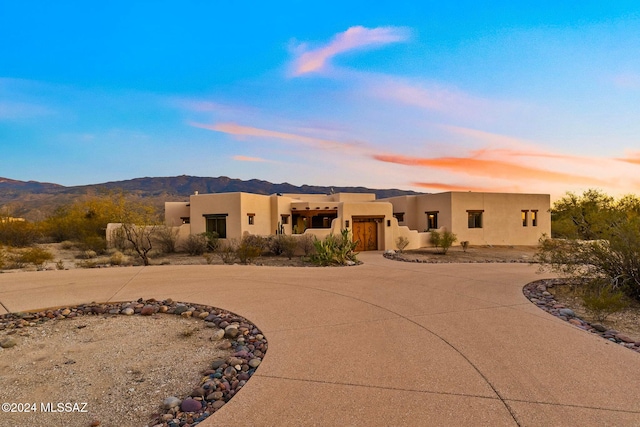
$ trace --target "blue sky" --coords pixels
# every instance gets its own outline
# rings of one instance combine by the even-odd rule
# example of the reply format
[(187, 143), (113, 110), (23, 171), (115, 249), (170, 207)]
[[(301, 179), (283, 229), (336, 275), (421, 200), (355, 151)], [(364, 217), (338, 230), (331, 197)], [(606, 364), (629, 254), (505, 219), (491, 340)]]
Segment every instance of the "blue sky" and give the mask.
[(634, 1), (582, 2), (578, 5), (544, 2), (390, 2), (386, 3), (326, 1), (315, 5), (300, 1), (242, 3), (203, 1), (155, 2), (0, 1), (0, 177), (78, 185), (148, 176), (199, 175), (318, 185), (392, 187), (429, 192), (453, 190), (539, 192), (555, 195), (597, 187), (613, 194), (640, 192), (640, 4)]

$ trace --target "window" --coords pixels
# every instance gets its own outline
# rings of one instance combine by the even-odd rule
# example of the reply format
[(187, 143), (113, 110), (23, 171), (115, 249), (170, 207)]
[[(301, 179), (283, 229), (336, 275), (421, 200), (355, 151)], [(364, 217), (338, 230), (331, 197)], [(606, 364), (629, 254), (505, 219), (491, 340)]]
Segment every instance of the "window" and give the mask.
[(482, 228), (482, 221), (483, 211), (467, 211), (468, 213), (468, 228)]
[(250, 225), (254, 225), (254, 223), (255, 213), (249, 213), (247, 214), (248, 218), (248, 224)]
[(427, 230), (437, 229), (438, 227), (438, 211), (434, 211), (432, 212), (425, 212), (427, 216)]
[(522, 226), (525, 227), (529, 226), (528, 225), (528, 212), (527, 210), (523, 210), (521, 213), (522, 222)]
[(287, 214), (283, 214), (282, 216), (281, 214), (281, 224), (284, 225), (289, 223), (289, 216), (291, 216)]
[(399, 222), (404, 222), (404, 212), (400, 212), (402, 213), (393, 213), (393, 215), (397, 220)]
[(533, 210), (532, 212), (531, 210), (531, 223), (533, 227), (536, 227), (537, 225), (537, 220), (538, 214), (537, 216), (538, 211), (537, 210)]
[(204, 215), (206, 222), (206, 233), (217, 233), (219, 238), (226, 238), (226, 218), (229, 214), (206, 214)]

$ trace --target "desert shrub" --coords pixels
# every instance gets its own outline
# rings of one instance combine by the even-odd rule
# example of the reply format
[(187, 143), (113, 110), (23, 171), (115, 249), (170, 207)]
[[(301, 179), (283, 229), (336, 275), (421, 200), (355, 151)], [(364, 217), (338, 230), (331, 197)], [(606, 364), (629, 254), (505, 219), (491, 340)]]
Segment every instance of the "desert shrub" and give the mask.
[(244, 235), (236, 249), (236, 254), (241, 263), (246, 264), (252, 262), (256, 257), (260, 256), (264, 249), (266, 245), (266, 239), (260, 236), (247, 234)]
[(629, 305), (624, 293), (620, 290), (615, 290), (607, 280), (594, 280), (587, 284), (582, 297), (583, 303), (586, 310), (598, 321), (602, 322), (610, 315), (624, 309)]
[(176, 252), (176, 246), (179, 232), (179, 228), (170, 227), (166, 225), (158, 226), (155, 232), (155, 238), (161, 251), (168, 254)]
[(109, 261), (111, 265), (121, 265), (123, 264), (125, 260), (125, 256), (122, 252), (118, 251), (116, 251), (110, 256)]
[(207, 249), (208, 243), (206, 236), (202, 234), (195, 235), (191, 234), (187, 238), (183, 245), (183, 249), (191, 256), (200, 256), (204, 254)]
[(314, 242), (315, 252), (311, 257), (311, 261), (316, 264), (321, 266), (338, 265), (345, 265), (357, 262), (357, 254), (355, 250), (357, 243), (352, 241), (350, 232), (346, 229), (342, 231), (340, 237), (333, 234), (327, 235), (323, 241), (316, 238)]
[(86, 235), (81, 238), (78, 245), (79, 248), (84, 251), (91, 251), (97, 254), (101, 254), (105, 252), (106, 248), (106, 238), (102, 236), (94, 235)]
[(284, 254), (286, 256), (290, 259), (295, 255), (296, 250), (298, 246), (298, 239), (292, 236), (283, 234), (280, 234), (272, 236), (268, 239), (268, 247), (270, 251), (275, 255), (280, 255)]
[(430, 243), (434, 245), (435, 248), (440, 248), (440, 253), (445, 255), (452, 245), (457, 241), (457, 236), (453, 233), (445, 230), (441, 233), (436, 231), (431, 231), (430, 238)]
[(469, 244), (469, 241), (461, 241), (460, 244), (463, 250), (463, 252), (466, 252), (468, 248)]
[(70, 250), (75, 248), (76, 247), (76, 243), (73, 242), (68, 240), (67, 240), (60, 242), (60, 248), (66, 250)]
[(440, 233), (434, 230), (430, 232), (430, 238), (429, 240), (432, 245), (436, 248), (440, 247), (441, 237)]
[(0, 270), (3, 269), (6, 263), (7, 256), (3, 247), (1, 245), (0, 248)]
[(407, 237), (401, 236), (396, 239), (396, 248), (397, 246), (399, 252), (402, 253), (403, 250), (407, 247), (409, 243), (409, 239)]
[(63, 270), (65, 269), (65, 265), (63, 260), (61, 259), (56, 262), (56, 269), (59, 270)]
[(37, 224), (26, 221), (13, 221), (0, 218), (0, 244), (16, 247), (26, 247), (32, 245), (40, 240), (41, 234), (39, 227)]
[(306, 256), (310, 256), (315, 252), (314, 237), (310, 235), (305, 234), (297, 238), (298, 245), (298, 249)]
[(14, 260), (17, 266), (23, 267), (28, 264), (32, 264), (36, 267), (40, 268), (48, 261), (54, 260), (53, 254), (47, 250), (43, 248), (37, 247), (33, 247), (23, 250), (15, 255)]
[(228, 239), (221, 242), (218, 247), (215, 253), (220, 257), (224, 264), (233, 264), (237, 257), (237, 252), (238, 244), (235, 239)]
[(207, 244), (207, 250), (213, 252), (215, 252), (218, 248), (220, 243), (219, 234), (215, 232), (206, 232), (201, 234), (206, 238)]
[(443, 254), (446, 254), (449, 249), (457, 240), (457, 236), (453, 233), (446, 230), (441, 234), (440, 244), (441, 250)]

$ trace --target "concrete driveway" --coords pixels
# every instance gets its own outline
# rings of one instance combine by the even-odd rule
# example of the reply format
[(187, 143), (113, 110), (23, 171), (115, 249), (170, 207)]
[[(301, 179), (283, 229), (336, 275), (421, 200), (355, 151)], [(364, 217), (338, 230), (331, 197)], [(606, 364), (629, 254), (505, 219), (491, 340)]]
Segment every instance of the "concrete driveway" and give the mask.
[(533, 266), (518, 264), (414, 264), (386, 260), (378, 253), (362, 253), (363, 265), (345, 268), (295, 268), (243, 266), (165, 266), (0, 274), (0, 310), (17, 311), (89, 302), (120, 301), (151, 297), (212, 305), (233, 311), (255, 322), (269, 339), (269, 351), (257, 372), (239, 394), (214, 415), (199, 425), (316, 426), (364, 425), (369, 426), (481, 426), (558, 426), (640, 426), (640, 355), (574, 327), (536, 308), (521, 293), (524, 284), (543, 278)]

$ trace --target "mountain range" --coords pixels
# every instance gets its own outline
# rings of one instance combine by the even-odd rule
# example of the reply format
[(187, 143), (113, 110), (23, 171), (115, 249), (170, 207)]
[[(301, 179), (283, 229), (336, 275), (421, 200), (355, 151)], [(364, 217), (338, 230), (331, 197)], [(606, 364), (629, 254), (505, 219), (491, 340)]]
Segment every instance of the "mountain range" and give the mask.
[(416, 192), (396, 189), (374, 189), (363, 187), (312, 186), (308, 185), (297, 186), (287, 183), (278, 184), (256, 179), (246, 180), (235, 179), (223, 176), (219, 177), (201, 177), (182, 175), (171, 177), (148, 177), (79, 186), (65, 186), (57, 184), (33, 181), (21, 181), (0, 177), (0, 213), (32, 220), (41, 220), (58, 207), (72, 202), (79, 197), (115, 191), (124, 191), (129, 198), (146, 200), (159, 207), (163, 207), (164, 202), (188, 200), (188, 196), (197, 192), (202, 193), (246, 192), (260, 194), (289, 193), (327, 194), (332, 192), (375, 193), (377, 198), (383, 198), (401, 195), (420, 194)]

